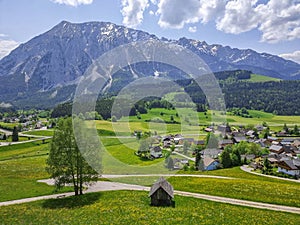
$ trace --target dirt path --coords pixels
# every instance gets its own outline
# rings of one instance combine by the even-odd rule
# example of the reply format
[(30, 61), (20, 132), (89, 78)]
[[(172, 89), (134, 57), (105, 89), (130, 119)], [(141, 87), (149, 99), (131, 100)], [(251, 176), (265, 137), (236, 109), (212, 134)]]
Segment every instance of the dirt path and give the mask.
[[(178, 195), (197, 198), (217, 202), (250, 207), (278, 211), (300, 214), (300, 208), (280, 205), (271, 204), (242, 200), (222, 197), (209, 195), (194, 193), (179, 191), (174, 190), (174, 194)], [(86, 192), (98, 192), (102, 191), (123, 190), (130, 190), (145, 191), (149, 191), (150, 188), (148, 187), (137, 185), (126, 184), (115, 182), (98, 181), (94, 186), (90, 187)], [(40, 200), (50, 199), (57, 198), (65, 197), (73, 195), (73, 193), (63, 193), (65, 194), (60, 194), (44, 196), (29, 198), (17, 200), (9, 201), (0, 203), (0, 206), (5, 206), (9, 205), (25, 203)]]

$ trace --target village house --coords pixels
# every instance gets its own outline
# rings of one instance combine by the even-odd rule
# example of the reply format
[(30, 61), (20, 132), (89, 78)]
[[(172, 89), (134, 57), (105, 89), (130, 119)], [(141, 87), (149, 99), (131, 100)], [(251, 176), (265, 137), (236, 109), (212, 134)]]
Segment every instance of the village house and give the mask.
[(234, 136), (233, 139), (234, 144), (235, 143), (239, 143), (243, 141), (247, 141), (247, 138), (244, 136)]
[(228, 145), (233, 145), (233, 141), (229, 139), (224, 139), (220, 141), (219, 142), (219, 148), (223, 149)]
[(203, 157), (204, 169), (205, 170), (207, 171), (216, 170), (220, 164), (219, 161), (209, 157), (205, 157), (204, 159)]
[(281, 172), (290, 175), (295, 176), (299, 176), (300, 174), (300, 160), (292, 159), (294, 160), (287, 160), (279, 161), (278, 164), (278, 172)]
[(163, 155), (162, 150), (160, 146), (154, 146), (156, 147), (152, 147), (150, 150), (150, 156), (153, 158), (159, 158), (163, 157)]
[(272, 152), (276, 153), (277, 154), (281, 154), (284, 150), (283, 151), (283, 146), (277, 145), (272, 145), (269, 147), (269, 151)]
[(218, 125), (217, 130), (223, 133), (231, 133), (231, 127), (228, 125)]
[(221, 154), (224, 151), (220, 149), (206, 149), (202, 151), (201, 150), (202, 157), (205, 158), (209, 158), (218, 159)]

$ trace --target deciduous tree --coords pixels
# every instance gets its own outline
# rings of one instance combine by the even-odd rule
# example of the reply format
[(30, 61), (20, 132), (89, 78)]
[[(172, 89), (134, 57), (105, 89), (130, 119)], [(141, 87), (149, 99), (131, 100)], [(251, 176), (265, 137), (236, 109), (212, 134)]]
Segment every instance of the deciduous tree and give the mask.
[[(53, 138), (50, 146), (50, 150), (46, 169), (51, 176), (55, 181), (56, 188), (59, 189), (67, 184), (73, 184), (75, 195), (83, 195), (83, 184), (89, 185), (98, 180), (98, 174), (96, 170), (99, 172), (101, 162), (100, 159), (100, 155), (95, 146), (92, 145), (92, 137), (86, 138), (81, 126), (85, 125), (77, 119), (76, 125), (79, 133), (78, 135), (82, 135), (80, 139), (82, 139), (80, 145), (86, 146), (86, 151), (81, 152), (75, 139), (72, 118), (68, 118), (64, 119), (60, 119), (55, 130)], [(85, 159), (86, 156), (94, 160), (93, 168), (89, 165)]]

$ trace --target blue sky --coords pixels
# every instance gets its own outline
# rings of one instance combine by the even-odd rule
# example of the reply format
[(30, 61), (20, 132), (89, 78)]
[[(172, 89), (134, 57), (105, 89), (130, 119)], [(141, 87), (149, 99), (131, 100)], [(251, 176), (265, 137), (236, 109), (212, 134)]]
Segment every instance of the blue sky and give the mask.
[(243, 49), (251, 48), (259, 52), (266, 52), (278, 55), (282, 54), (286, 58), (300, 62), (300, 0), (195, 0), (0, 0), (0, 58), (18, 45), (50, 29), (61, 21), (66, 20), (72, 22), (103, 21), (107, 21), (146, 31), (161, 37), (176, 39), (184, 37), (205, 41), (210, 44), (220, 44)]

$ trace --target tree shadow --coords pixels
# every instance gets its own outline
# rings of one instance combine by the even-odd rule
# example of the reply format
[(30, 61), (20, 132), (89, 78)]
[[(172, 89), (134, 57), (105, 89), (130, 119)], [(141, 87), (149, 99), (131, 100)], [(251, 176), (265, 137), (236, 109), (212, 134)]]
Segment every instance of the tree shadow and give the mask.
[(75, 196), (72, 196), (64, 198), (48, 199), (43, 202), (42, 207), (44, 208), (51, 209), (55, 209), (68, 208), (66, 209), (78, 208), (82, 207), (86, 205), (90, 205), (96, 202), (101, 197), (101, 193), (87, 193), (87, 194)]

